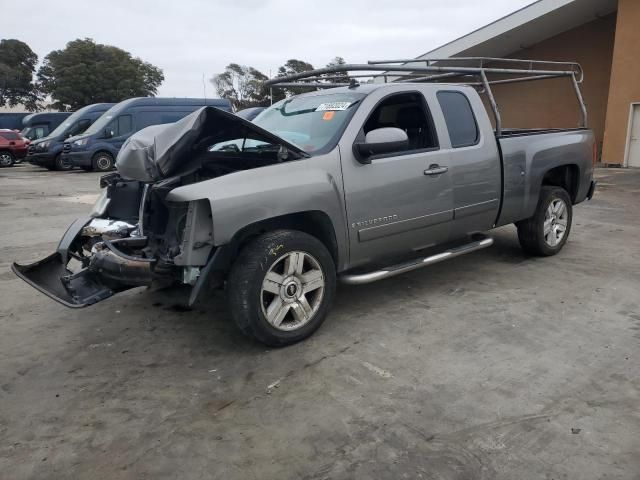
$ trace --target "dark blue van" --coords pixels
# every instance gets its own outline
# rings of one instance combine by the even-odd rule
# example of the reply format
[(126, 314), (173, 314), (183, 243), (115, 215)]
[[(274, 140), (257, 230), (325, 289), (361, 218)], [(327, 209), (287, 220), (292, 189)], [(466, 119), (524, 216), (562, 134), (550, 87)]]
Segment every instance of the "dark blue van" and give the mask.
[(23, 118), (23, 128), (21, 132), (22, 136), (32, 141), (37, 139), (46, 137), (66, 119), (73, 113), (71, 112), (43, 112), (41, 113), (35, 113), (28, 115)]
[(32, 164), (44, 167), (51, 170), (68, 170), (74, 167), (67, 163), (62, 161), (62, 153), (64, 142), (67, 138), (78, 135), (82, 133), (101, 116), (115, 104), (113, 103), (99, 103), (86, 106), (78, 110), (70, 116), (46, 137), (34, 141), (30, 144), (26, 160)]
[(22, 130), (23, 126), (23, 118), (27, 116), (31, 113), (25, 112), (0, 112), (0, 129)]
[(145, 97), (128, 99), (117, 104), (110, 109), (94, 123), (81, 135), (69, 138), (64, 144), (62, 161), (74, 166), (78, 166), (86, 170), (107, 171), (113, 168), (117, 154), (124, 142), (134, 133), (148, 126), (174, 122), (204, 106), (216, 107), (229, 112), (233, 111), (231, 103), (224, 99), (162, 98)]

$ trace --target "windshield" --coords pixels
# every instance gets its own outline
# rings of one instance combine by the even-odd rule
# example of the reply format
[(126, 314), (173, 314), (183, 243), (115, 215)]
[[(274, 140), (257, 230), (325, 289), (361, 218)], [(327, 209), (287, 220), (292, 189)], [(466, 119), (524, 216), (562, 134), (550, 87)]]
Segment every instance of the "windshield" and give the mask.
[[(344, 127), (355, 110), (357, 105), (365, 95), (359, 93), (349, 92), (342, 93), (296, 97), (283, 100), (266, 109), (254, 119), (253, 123), (295, 145), (308, 153), (315, 153), (333, 147)], [(273, 148), (274, 146), (263, 141), (242, 138), (218, 143), (209, 148), (213, 151), (249, 151)]]
[[(84, 115), (84, 109), (82, 109), (77, 111), (71, 115), (62, 123), (48, 135), (51, 137), (55, 137), (61, 135), (71, 136), (76, 135), (83, 132), (82, 130), (78, 131), (79, 130), (78, 126), (77, 126), (71, 130), (69, 130), (78, 120), (78, 119)], [(87, 124), (82, 123), (83, 126)]]
[(114, 107), (113, 107), (95, 121), (90, 127), (86, 129), (84, 133), (87, 135), (97, 134), (95, 133), (101, 132), (105, 129), (114, 117), (114, 113), (112, 111)]

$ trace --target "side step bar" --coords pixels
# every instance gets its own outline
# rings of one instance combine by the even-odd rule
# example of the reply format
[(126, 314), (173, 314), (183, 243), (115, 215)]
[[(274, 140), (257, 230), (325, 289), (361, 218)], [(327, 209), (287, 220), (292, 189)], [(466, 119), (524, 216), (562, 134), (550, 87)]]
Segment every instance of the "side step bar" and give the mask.
[(357, 285), (365, 284), (384, 279), (446, 260), (454, 258), (458, 256), (486, 248), (494, 243), (493, 238), (482, 235), (482, 237), (467, 244), (449, 249), (443, 252), (426, 257), (414, 260), (371, 272), (359, 274), (346, 274), (340, 277), (341, 282), (346, 284)]

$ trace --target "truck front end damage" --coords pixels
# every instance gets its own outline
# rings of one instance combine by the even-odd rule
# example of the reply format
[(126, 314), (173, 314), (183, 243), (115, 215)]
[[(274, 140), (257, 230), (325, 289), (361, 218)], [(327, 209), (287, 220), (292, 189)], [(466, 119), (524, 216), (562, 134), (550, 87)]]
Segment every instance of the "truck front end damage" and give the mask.
[[(136, 287), (168, 284), (178, 281), (193, 284), (198, 276), (200, 265), (204, 265), (212, 249), (211, 241), (210, 216), (205, 222), (202, 215), (209, 215), (210, 209), (202, 202), (190, 202), (195, 205), (162, 203), (167, 191), (166, 185), (146, 185), (134, 180), (124, 180), (116, 173), (102, 178), (103, 191), (90, 216), (78, 219), (70, 226), (53, 254), (35, 263), (23, 265), (13, 263), (13, 271), (23, 280), (50, 297), (69, 307), (84, 307), (105, 299), (117, 293)], [(198, 221), (198, 233), (191, 233), (191, 227)], [(145, 232), (145, 221), (155, 229)]]
[[(205, 198), (188, 201), (171, 201), (168, 195), (173, 189), (242, 171), (300, 158), (307, 155), (296, 147), (241, 118), (214, 108), (206, 107), (173, 124), (149, 127), (132, 136), (123, 147), (116, 162), (118, 172), (103, 176), (100, 181), (102, 191), (89, 216), (77, 220), (69, 227), (52, 255), (31, 264), (13, 264), (12, 269), (18, 276), (43, 293), (69, 307), (84, 307), (134, 287), (181, 283), (194, 286), (189, 303), (193, 303), (204, 282), (201, 270), (207, 265), (210, 272), (215, 250), (213, 243), (213, 223), (210, 200)], [(240, 151), (237, 145), (246, 145), (249, 141), (259, 145), (252, 150)]]

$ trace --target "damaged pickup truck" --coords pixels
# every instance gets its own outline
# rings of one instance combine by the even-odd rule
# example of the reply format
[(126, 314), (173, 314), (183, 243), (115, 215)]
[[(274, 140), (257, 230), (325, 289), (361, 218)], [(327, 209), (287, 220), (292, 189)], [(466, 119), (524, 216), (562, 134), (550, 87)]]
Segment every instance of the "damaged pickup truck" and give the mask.
[(252, 122), (208, 106), (173, 124), (149, 127), (130, 137), (117, 157), (117, 172), (101, 177), (102, 193), (89, 215), (75, 221), (63, 236), (55, 252), (37, 263), (13, 266), (14, 273), (42, 292), (69, 307), (85, 307), (134, 287), (179, 283), (191, 285), (190, 305), (216, 287), (225, 287), (231, 314), (241, 331), (268, 345), (281, 346), (305, 339), (321, 325), (331, 306), (338, 279), (350, 284), (368, 283), (490, 246), (493, 240), (482, 232), (515, 222), (523, 249), (534, 255), (555, 255), (565, 246), (572, 224), (572, 206), (592, 196), (595, 184), (592, 179), (593, 133), (586, 128), (523, 130), (494, 129), (477, 90), (469, 85), (434, 83), (379, 83), (356, 85), (296, 95), (270, 106)]

